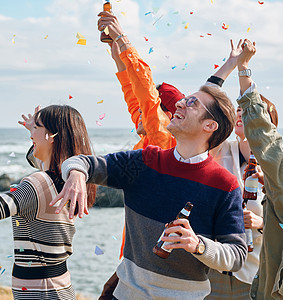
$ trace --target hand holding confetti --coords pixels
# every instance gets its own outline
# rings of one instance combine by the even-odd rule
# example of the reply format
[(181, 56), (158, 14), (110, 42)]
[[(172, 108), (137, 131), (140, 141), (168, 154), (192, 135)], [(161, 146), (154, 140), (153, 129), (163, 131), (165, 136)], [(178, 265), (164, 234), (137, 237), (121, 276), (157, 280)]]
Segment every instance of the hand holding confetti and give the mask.
[(29, 113), (27, 118), (26, 115), (23, 114), (21, 115), (24, 121), (18, 121), (19, 124), (24, 126), (24, 127), (30, 131), (31, 129), (34, 125), (34, 117), (35, 113), (37, 113), (40, 109), (41, 108), (39, 104), (36, 108), (35, 106), (34, 114), (32, 115), (30, 114)]

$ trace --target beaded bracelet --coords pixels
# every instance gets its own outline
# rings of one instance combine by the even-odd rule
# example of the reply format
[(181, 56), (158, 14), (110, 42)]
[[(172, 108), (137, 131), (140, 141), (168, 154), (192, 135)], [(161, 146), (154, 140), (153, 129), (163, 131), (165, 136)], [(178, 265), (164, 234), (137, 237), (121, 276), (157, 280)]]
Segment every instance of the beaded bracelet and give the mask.
[(114, 40), (116, 43), (120, 38), (128, 36), (124, 33), (121, 33), (121, 34), (117, 36)]

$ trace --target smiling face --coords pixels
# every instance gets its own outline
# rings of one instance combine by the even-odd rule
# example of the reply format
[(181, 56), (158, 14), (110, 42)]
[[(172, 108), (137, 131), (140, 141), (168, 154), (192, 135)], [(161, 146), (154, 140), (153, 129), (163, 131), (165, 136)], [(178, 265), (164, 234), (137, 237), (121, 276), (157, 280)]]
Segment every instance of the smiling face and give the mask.
[(238, 136), (243, 140), (245, 139), (244, 128), (242, 120), (242, 108), (238, 106), (236, 113), (236, 119), (235, 130), (235, 134)]
[(50, 137), (46, 129), (41, 122), (39, 118), (38, 120), (34, 126), (31, 130), (31, 138), (33, 142), (34, 148), (34, 150), (33, 155), (37, 158), (44, 162), (45, 169), (46, 168), (48, 168), (52, 151), (52, 148), (53, 138)]
[(207, 114), (205, 107), (209, 107), (212, 101), (214, 101), (212, 97), (208, 94), (200, 91), (193, 94), (188, 98), (196, 97), (200, 101), (195, 101), (191, 106), (187, 106), (190, 102), (183, 99), (177, 102), (176, 105), (177, 109), (175, 113), (173, 118), (167, 128), (176, 138), (180, 134), (188, 136), (198, 136), (203, 130), (205, 125), (209, 122), (216, 122), (212, 119), (203, 119), (203, 116)]

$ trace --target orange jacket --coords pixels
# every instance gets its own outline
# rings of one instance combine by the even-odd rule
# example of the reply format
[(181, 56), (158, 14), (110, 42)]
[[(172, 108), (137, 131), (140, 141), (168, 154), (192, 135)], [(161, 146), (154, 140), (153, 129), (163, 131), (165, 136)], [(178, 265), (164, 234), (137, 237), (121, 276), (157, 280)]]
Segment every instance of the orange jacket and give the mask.
[(140, 108), (142, 112), (142, 120), (143, 126), (147, 134), (145, 135), (140, 135), (140, 141), (134, 146), (134, 150), (139, 149), (144, 149), (149, 145), (155, 145), (160, 147), (163, 149), (168, 149), (177, 145), (175, 139), (166, 128), (170, 121), (167, 115), (162, 110), (160, 106), (160, 101), (159, 94), (155, 86), (150, 68), (140, 57), (135, 48), (131, 47), (119, 55), (126, 67), (125, 71), (116, 73), (117, 77), (120, 82), (128, 108), (133, 122), (137, 128), (139, 121), (140, 114), (138, 110)]

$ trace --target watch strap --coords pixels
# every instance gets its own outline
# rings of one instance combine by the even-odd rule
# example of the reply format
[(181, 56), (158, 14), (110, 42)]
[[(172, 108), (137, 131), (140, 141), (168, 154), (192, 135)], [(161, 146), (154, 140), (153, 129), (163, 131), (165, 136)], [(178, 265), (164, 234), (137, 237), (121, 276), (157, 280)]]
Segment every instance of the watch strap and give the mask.
[(240, 77), (247, 76), (245, 77), (250, 77), (252, 73), (251, 70), (252, 69), (243, 69), (245, 70), (238, 71), (238, 76)]

